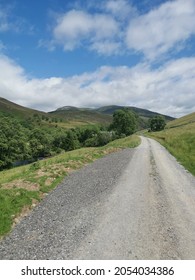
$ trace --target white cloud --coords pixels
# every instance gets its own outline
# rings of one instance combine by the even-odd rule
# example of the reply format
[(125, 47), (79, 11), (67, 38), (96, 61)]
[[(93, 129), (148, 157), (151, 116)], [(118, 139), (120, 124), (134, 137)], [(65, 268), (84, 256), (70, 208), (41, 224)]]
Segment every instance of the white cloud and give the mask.
[[(57, 24), (53, 31), (54, 41), (58, 44), (62, 44), (65, 50), (72, 50), (81, 45), (87, 45), (88, 48), (98, 51), (100, 53), (107, 51), (110, 52), (111, 46), (108, 49), (108, 39), (111, 40), (113, 50), (114, 39), (119, 30), (117, 22), (109, 15), (99, 14), (93, 14), (93, 15), (83, 11), (72, 10), (61, 16), (57, 18)], [(102, 49), (102, 45), (105, 43), (106, 47)], [(117, 45), (115, 44), (114, 51)], [(88, 41), (86, 44), (86, 39)]]
[(120, 51), (121, 47), (121, 46), (120, 42), (111, 41), (107, 40), (103, 40), (105, 41), (101, 41), (99, 42), (97, 41), (93, 42), (93, 43), (90, 48), (91, 50), (95, 50), (96, 52), (100, 54), (111, 55), (116, 54), (116, 55), (122, 52)]
[(54, 45), (62, 45), (65, 51), (71, 51), (76, 48), (81, 47), (95, 51), (100, 54), (107, 55), (122, 53), (127, 50), (133, 50), (139, 53), (143, 53), (146, 58), (153, 60), (172, 51), (176, 52), (186, 46), (186, 41), (193, 35), (195, 35), (195, 0), (171, 0), (164, 2), (159, 6), (140, 16), (135, 6), (130, 5), (130, 2), (126, 0), (108, 0), (100, 3), (99, 8), (99, 13), (95, 13), (90, 10), (71, 10), (63, 14), (56, 16), (56, 22), (53, 28), (52, 39), (49, 45), (49, 49), (54, 49)]
[(63, 44), (65, 49), (70, 50), (71, 50), (77, 45), (81, 38), (86, 36), (90, 33), (92, 28), (91, 16), (81, 11), (77, 11), (73, 10), (65, 14), (66, 15), (60, 16), (57, 20), (57, 25), (53, 31), (54, 37), (56, 41)]
[(136, 14), (137, 12), (136, 8), (135, 8), (129, 4), (130, 3), (126, 0), (108, 0), (110, 1), (106, 1), (105, 6), (106, 11), (110, 12), (112, 14), (116, 17), (122, 20), (124, 20), (126, 18)]
[(153, 10), (130, 21), (129, 26), (127, 32), (126, 40), (128, 47), (137, 51), (143, 52), (146, 57), (150, 59), (154, 59), (159, 56), (166, 53), (170, 50), (174, 48), (178, 44), (182, 43), (190, 37), (190, 36), (195, 34), (195, 0), (177, 0), (175, 1), (170, 1), (166, 2), (159, 7)]
[(145, 64), (139, 64), (131, 68), (125, 66), (117, 67), (111, 67), (105, 66), (98, 69), (97, 71), (67, 78), (60, 78), (54, 77), (46, 79), (30, 79), (22, 68), (6, 56), (0, 55), (0, 68), (4, 70), (0, 72), (0, 96), (25, 106), (46, 111), (51, 111), (66, 105), (85, 107), (89, 106), (94, 107), (114, 104), (135, 106), (148, 109), (173, 116), (181, 116), (195, 111), (195, 97), (194, 93), (195, 83), (195, 58), (184, 58), (169, 62), (157, 69), (151, 69), (149, 65)]

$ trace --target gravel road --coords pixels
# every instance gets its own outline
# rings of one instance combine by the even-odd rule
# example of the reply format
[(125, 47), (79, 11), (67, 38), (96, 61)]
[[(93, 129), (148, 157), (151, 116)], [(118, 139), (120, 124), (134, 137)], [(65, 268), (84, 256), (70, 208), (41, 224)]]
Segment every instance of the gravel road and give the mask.
[(6, 238), (0, 242), (0, 259), (195, 259), (195, 178), (181, 167), (171, 155), (158, 143), (151, 139), (143, 137), (141, 145), (135, 149), (127, 149), (107, 156), (71, 174), (34, 209), (29, 216), (23, 219)]

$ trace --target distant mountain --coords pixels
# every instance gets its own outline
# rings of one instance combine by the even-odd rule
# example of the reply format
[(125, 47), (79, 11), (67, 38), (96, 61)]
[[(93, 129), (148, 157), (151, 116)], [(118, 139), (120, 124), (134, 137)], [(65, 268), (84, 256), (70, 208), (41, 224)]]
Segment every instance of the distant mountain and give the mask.
[[(86, 108), (80, 108), (68, 106), (62, 107), (53, 112), (51, 112), (62, 116), (62, 115), (68, 119), (72, 119), (73, 117), (77, 119), (84, 120), (89, 119), (93, 120), (95, 117), (96, 121), (98, 119), (105, 120), (105, 123), (113, 121), (112, 120), (112, 116), (115, 111), (121, 109), (127, 108), (131, 110), (137, 114), (140, 118), (139, 119), (139, 129), (147, 128), (148, 126), (148, 122), (149, 118), (159, 115), (161, 115), (159, 113), (135, 107), (127, 106), (109, 105), (111, 106), (105, 106), (98, 108), (94, 109)], [(174, 120), (174, 118), (166, 115), (163, 115), (165, 118), (167, 122), (173, 120)]]
[(29, 118), (37, 122), (41, 125), (48, 126), (56, 126), (66, 128), (70, 128), (78, 126), (100, 124), (109, 125), (113, 119), (111, 115), (102, 114), (86, 108), (78, 108), (71, 106), (65, 106), (60, 108), (53, 112), (46, 113), (41, 111), (35, 110), (19, 105), (8, 100), (0, 97), (0, 117), (13, 117), (19, 119), (22, 121), (28, 121)]
[(100, 124), (109, 125), (112, 121), (112, 115), (104, 114), (95, 110), (87, 108), (80, 108), (69, 106), (65, 106), (60, 108), (59, 108), (55, 111), (49, 113), (50, 115), (54, 115), (58, 117), (66, 119), (68, 121), (73, 121), (86, 123), (91, 124)]
[(174, 120), (174, 118), (166, 115), (160, 114), (156, 112), (151, 111), (144, 109), (139, 108), (130, 106), (125, 106), (109, 105), (111, 106), (106, 106), (95, 109), (95, 111), (100, 112), (106, 114), (112, 115), (116, 110), (127, 108), (131, 110), (137, 114), (141, 117), (150, 118), (157, 115), (161, 115), (164, 116), (167, 121)]
[(56, 110), (57, 112), (62, 111), (79, 111), (80, 109), (76, 107), (70, 106), (64, 106), (62, 107), (61, 107)]
[[(139, 117), (139, 129), (148, 128), (148, 119), (154, 116), (159, 115), (159, 113), (135, 107), (121, 106), (113, 105), (101, 107), (96, 109), (92, 108), (81, 108), (70, 106), (64, 106), (53, 111), (48, 113), (36, 110), (31, 109), (14, 103), (10, 101), (0, 97), (0, 116), (11, 116), (15, 118), (19, 118), (23, 120), (28, 120), (28, 117), (32, 119), (37, 118), (41, 124), (49, 126), (59, 124), (57, 125), (61, 127), (68, 128), (82, 125), (95, 124), (100, 124), (109, 125), (112, 121), (112, 116), (115, 111), (119, 109), (128, 108), (135, 112)], [(174, 118), (164, 115), (167, 122), (175, 119)]]

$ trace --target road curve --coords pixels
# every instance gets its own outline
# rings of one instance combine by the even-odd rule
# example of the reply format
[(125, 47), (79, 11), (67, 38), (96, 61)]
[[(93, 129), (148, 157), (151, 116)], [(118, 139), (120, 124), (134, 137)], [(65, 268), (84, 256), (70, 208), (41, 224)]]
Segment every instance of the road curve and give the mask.
[(0, 259), (195, 259), (195, 178), (181, 167), (171, 155), (158, 142), (141, 136), (142, 140), (141, 145), (135, 149), (129, 149), (107, 156), (72, 174), (57, 188), (46, 197), (34, 211), (17, 225), (10, 235), (3, 239), (0, 245)]

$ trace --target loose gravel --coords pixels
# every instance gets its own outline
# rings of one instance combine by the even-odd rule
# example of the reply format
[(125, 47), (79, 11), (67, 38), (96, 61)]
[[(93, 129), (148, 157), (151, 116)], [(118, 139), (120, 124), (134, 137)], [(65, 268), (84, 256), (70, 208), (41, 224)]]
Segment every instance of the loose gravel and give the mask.
[(26, 260), (31, 259), (71, 259), (75, 251), (81, 242), (92, 232), (97, 221), (102, 214), (102, 208), (101, 206), (113, 190), (124, 169), (125, 169), (134, 153), (135, 149), (126, 149), (115, 153), (111, 154), (71, 174), (36, 207), (29, 216), (25, 217), (20, 223), (16, 225), (12, 232), (0, 242), (0, 259), (22, 259)]

